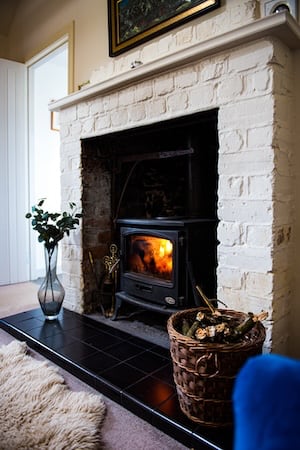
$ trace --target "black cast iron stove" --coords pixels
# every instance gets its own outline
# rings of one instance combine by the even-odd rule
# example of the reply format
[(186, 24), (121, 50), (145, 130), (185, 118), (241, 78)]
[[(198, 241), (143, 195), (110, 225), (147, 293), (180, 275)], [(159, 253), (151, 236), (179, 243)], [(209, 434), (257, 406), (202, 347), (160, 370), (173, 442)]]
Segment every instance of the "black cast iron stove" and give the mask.
[(158, 218), (156, 219), (119, 219), (117, 223), (119, 228), (120, 244), (120, 268), (119, 289), (116, 295), (115, 313), (112, 319), (116, 319), (119, 309), (124, 301), (143, 308), (166, 314), (170, 314), (177, 310), (202, 304), (201, 300), (194, 287), (199, 284), (208, 297), (216, 298), (216, 220), (211, 220), (195, 218)]

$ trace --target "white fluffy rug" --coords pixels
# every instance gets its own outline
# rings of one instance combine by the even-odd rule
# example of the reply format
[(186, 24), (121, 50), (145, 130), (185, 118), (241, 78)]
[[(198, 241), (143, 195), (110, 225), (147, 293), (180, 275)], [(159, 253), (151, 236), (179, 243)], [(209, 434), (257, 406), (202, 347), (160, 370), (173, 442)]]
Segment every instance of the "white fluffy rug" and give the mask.
[(45, 361), (38, 361), (27, 354), (27, 347), (26, 343), (13, 340), (10, 344), (0, 347), (0, 449), (11, 450), (42, 450), (46, 449), (57, 450), (101, 449), (101, 443), (100, 426), (105, 416), (105, 405), (101, 396), (85, 392), (74, 392), (69, 389), (55, 367), (50, 365)]

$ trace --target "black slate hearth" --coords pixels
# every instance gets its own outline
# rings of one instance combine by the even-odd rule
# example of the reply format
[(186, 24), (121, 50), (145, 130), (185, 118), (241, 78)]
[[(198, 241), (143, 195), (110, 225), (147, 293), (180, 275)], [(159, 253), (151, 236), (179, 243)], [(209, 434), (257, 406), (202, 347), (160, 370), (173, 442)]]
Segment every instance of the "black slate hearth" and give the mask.
[(103, 394), (182, 443), (187, 447), (197, 450), (204, 449), (228, 450), (232, 448), (232, 429), (219, 429), (203, 427), (189, 420), (181, 411), (178, 403), (175, 385), (173, 381), (172, 366), (170, 355), (167, 349), (114, 328), (85, 316), (64, 309), (61, 313), (58, 321), (50, 322), (45, 321), (40, 308), (0, 319), (0, 327), (18, 339), (26, 341), (29, 346), (85, 382)]

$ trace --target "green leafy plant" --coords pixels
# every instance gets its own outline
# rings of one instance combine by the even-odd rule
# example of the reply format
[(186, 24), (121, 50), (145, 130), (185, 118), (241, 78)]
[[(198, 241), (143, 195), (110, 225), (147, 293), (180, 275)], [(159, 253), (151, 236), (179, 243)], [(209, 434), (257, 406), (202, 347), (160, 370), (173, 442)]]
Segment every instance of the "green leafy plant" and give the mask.
[(36, 205), (32, 206), (32, 212), (25, 215), (26, 219), (32, 219), (31, 222), (33, 229), (38, 232), (38, 241), (44, 244), (48, 251), (54, 248), (65, 235), (69, 235), (70, 231), (75, 229), (79, 224), (79, 220), (83, 214), (76, 212), (76, 204), (72, 202), (68, 203), (72, 212), (51, 213), (42, 209), (45, 199), (41, 199)]

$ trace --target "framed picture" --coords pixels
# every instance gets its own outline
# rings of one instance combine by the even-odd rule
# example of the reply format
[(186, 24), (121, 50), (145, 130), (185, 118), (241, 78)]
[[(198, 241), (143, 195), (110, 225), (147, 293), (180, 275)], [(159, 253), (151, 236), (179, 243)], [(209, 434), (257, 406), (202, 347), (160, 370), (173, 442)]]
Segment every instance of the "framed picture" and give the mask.
[(138, 0), (108, 0), (109, 49), (109, 56), (115, 56), (149, 40), (150, 39), (186, 22), (198, 16), (206, 13), (220, 6), (220, 0), (148, 0), (144, 1)]

